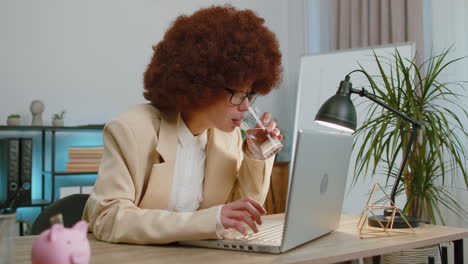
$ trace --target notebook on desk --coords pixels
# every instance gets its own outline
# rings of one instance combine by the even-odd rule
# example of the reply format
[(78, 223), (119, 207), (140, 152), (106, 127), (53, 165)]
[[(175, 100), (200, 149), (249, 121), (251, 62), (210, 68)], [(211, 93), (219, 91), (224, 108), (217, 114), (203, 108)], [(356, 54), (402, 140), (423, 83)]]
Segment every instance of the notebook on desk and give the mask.
[(306, 130), (300, 130), (297, 137), (292, 174), (290, 181), (284, 221), (277, 220), (263, 221), (262, 225), (258, 226), (259, 232), (254, 234), (251, 230), (247, 237), (233, 230), (227, 233), (222, 240), (203, 240), (178, 242), (183, 245), (234, 250), (270, 253), (282, 253), (333, 231), (338, 225), (340, 219), (352, 146), (352, 135)]

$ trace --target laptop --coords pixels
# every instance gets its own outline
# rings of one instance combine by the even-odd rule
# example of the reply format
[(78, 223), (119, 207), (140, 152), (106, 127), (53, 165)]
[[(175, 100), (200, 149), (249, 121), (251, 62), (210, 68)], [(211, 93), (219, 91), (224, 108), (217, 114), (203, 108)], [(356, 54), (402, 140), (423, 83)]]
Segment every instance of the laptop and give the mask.
[(352, 135), (344, 134), (306, 130), (299, 130), (297, 136), (292, 175), (289, 186), (285, 216), (284, 220), (264, 220), (262, 225), (258, 226), (259, 232), (254, 234), (248, 227), (249, 233), (246, 237), (234, 230), (229, 231), (222, 240), (203, 240), (178, 242), (182, 245), (232, 250), (270, 253), (282, 253), (325, 235), (336, 229), (339, 223), (342, 209), (352, 145)]

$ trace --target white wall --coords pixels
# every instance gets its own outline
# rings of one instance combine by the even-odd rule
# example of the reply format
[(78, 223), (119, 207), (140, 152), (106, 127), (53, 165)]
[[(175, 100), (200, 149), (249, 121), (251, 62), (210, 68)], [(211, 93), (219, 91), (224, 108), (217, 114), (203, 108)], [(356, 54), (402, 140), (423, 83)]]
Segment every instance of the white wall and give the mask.
[[(429, 20), (432, 26), (431, 30), (428, 35), (432, 36), (428, 42), (430, 46), (430, 50), (425, 54), (436, 54), (453, 45), (453, 51), (447, 56), (451, 59), (468, 56), (468, 33), (465, 28), (468, 24), (468, 1), (464, 0), (443, 1), (432, 0), (426, 5), (432, 8), (425, 15), (430, 18)], [(468, 57), (452, 66), (441, 76), (441, 81), (453, 81), (468, 80)], [(465, 209), (468, 208), (468, 191), (462, 179), (460, 169), (456, 182), (456, 187), (448, 190), (453, 194), (455, 198)], [(441, 209), (448, 225), (468, 228), (468, 219), (459, 217), (452, 212), (446, 209)], [(463, 103), (466, 111), (468, 104), (468, 84), (464, 83), (467, 89), (463, 92), (464, 98)], [(458, 134), (462, 141), (464, 146), (468, 149), (468, 138), (459, 131)], [(464, 248), (465, 264), (468, 253), (468, 239), (464, 238)], [(464, 113), (460, 110), (456, 110), (458, 117), (462, 117)], [(468, 165), (467, 159), (464, 166)], [(466, 129), (468, 124), (464, 123)]]
[[(0, 123), (5, 124), (8, 114), (17, 113), (23, 115), (23, 124), (30, 124), (32, 118), (29, 109), (30, 102), (36, 98), (44, 101), (46, 108), (43, 119), (50, 124), (51, 115), (65, 109), (67, 112), (65, 121), (67, 125), (75, 125), (106, 122), (118, 113), (135, 104), (145, 102), (142, 96), (142, 75), (152, 55), (152, 46), (161, 40), (165, 31), (176, 17), (181, 14), (190, 14), (200, 8), (215, 4), (229, 3), (241, 9), (247, 8), (252, 9), (265, 19), (268, 27), (277, 34), (283, 55), (284, 73), (284, 81), (280, 88), (268, 96), (259, 100), (260, 109), (272, 112), (278, 119), (280, 126), (286, 128), (292, 118), (295, 92), (297, 84), (297, 71), (299, 63), (299, 57), (305, 50), (305, 42), (304, 1), (260, 0), (237, 0), (233, 1), (199, 0), (184, 1), (178, 0), (139, 0), (135, 1), (125, 0), (40, 0), (0, 0)], [(288, 159), (288, 155), (284, 152), (284, 159)]]
[[(468, 25), (468, 2), (463, 0), (455, 0), (444, 4), (438, 1), (431, 1), (432, 9), (431, 15), (432, 27), (431, 35), (432, 39), (430, 43), (432, 48), (430, 52), (434, 55), (439, 53), (451, 46), (452, 50), (448, 55), (447, 61), (465, 56), (466, 58), (457, 62), (449, 67), (440, 77), (440, 80), (444, 82), (463, 81), (468, 81), (468, 46), (468, 34), (466, 31), (466, 25)], [(468, 208), (468, 191), (462, 177), (461, 170), (458, 170), (458, 176), (455, 180), (455, 188), (449, 189), (457, 200), (465, 209)], [(454, 225), (464, 227), (468, 227), (468, 219), (462, 219), (446, 209), (442, 210), (448, 225)], [(468, 83), (464, 83), (465, 90), (461, 91), (458, 89), (453, 89), (464, 96), (460, 103), (467, 109), (468, 105)], [(462, 144), (468, 149), (468, 138), (461, 131), (456, 130), (457, 134), (461, 140)], [(466, 122), (466, 116), (461, 109), (454, 109), (454, 111), (461, 120)], [(468, 163), (465, 159), (465, 168), (468, 167)], [(468, 129), (468, 124), (464, 123), (465, 129)], [(445, 185), (451, 185), (450, 179)]]

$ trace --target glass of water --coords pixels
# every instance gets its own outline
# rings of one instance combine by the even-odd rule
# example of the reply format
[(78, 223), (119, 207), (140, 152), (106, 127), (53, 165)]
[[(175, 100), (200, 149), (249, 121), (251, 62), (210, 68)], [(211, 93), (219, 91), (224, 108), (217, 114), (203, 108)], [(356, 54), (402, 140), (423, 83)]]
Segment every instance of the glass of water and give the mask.
[(248, 111), (245, 112), (245, 116), (241, 123), (240, 127), (246, 134), (246, 135), (252, 139), (254, 143), (247, 146), (255, 159), (266, 159), (274, 155), (282, 149), (283, 145), (277, 137), (267, 133), (265, 127), (259, 118), (259, 112), (258, 108), (249, 107)]

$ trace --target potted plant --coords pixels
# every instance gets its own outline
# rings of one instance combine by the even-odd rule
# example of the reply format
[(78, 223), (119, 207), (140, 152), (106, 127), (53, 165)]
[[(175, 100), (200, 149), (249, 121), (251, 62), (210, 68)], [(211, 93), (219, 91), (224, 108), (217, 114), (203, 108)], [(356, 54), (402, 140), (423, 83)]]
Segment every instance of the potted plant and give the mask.
[[(397, 50), (393, 55), (393, 60), (374, 54), (374, 58), (379, 70), (379, 75), (370, 76), (370, 80), (375, 88), (376, 96), (394, 108), (404, 113), (411, 118), (424, 122), (408, 160), (397, 194), (406, 194), (407, 202), (403, 209), (405, 214), (417, 217), (425, 222), (446, 224), (440, 209), (442, 205), (463, 219), (467, 219), (468, 211), (457, 202), (451, 190), (456, 182), (455, 178), (461, 174), (465, 186), (468, 187), (468, 179), (466, 167), (467, 151), (467, 146), (461, 142), (468, 136), (465, 126), (468, 115), (461, 102), (462, 96), (457, 92), (465, 89), (466, 82), (443, 82), (439, 81), (440, 74), (448, 69), (448, 66), (462, 59), (447, 60), (448, 49), (439, 54), (428, 59), (421, 65), (417, 65), (414, 60), (403, 59)], [(399, 161), (406, 148), (410, 133), (410, 125), (376, 104), (371, 104), (364, 122), (355, 133), (356, 139), (361, 138), (363, 143), (359, 150), (355, 164), (354, 182), (370, 171), (373, 175), (383, 166), (388, 185), (392, 185), (398, 172)], [(391, 69), (389, 74), (385, 73), (383, 65), (388, 65)]]
[(64, 120), (65, 110), (62, 111), (58, 114), (54, 114), (52, 117), (52, 125), (55, 126), (64, 126)]
[(7, 119), (7, 125), (12, 126), (17, 126), (21, 125), (21, 116), (18, 114), (10, 114)]

